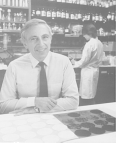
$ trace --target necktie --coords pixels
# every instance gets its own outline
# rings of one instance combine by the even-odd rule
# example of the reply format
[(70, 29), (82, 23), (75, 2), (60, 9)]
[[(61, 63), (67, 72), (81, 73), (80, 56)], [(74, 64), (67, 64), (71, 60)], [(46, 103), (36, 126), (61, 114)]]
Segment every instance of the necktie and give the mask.
[(40, 75), (40, 90), (39, 97), (48, 97), (48, 89), (47, 82), (46, 73), (44, 67), (45, 63), (44, 62), (40, 62), (39, 64), (41, 68)]

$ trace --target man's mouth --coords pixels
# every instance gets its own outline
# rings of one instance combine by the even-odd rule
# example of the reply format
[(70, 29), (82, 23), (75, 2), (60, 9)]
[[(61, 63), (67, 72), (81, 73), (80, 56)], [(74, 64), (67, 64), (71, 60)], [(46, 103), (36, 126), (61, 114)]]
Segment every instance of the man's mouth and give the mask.
[(35, 51), (42, 52), (46, 49), (44, 48), (35, 48)]

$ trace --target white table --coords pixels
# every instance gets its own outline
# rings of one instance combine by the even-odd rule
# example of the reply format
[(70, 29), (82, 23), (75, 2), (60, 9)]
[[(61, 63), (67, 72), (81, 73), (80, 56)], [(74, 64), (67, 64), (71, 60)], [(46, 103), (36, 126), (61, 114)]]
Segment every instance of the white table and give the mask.
[[(77, 136), (58, 120), (51, 114), (53, 113), (45, 114), (41, 114), (31, 114), (19, 116), (15, 116), (12, 114), (8, 114), (0, 115), (0, 143), (3, 142), (10, 142), (16, 143), (25, 142), (29, 143), (29, 142), (33, 143), (37, 142), (35, 143), (116, 143), (116, 132), (109, 133), (105, 134), (87, 137), (82, 138), (78, 138)], [(84, 106), (78, 107), (78, 109), (73, 111), (79, 111), (86, 110), (95, 109), (99, 109), (115, 117), (116, 117), (116, 102), (112, 103), (100, 104), (96, 105)], [(65, 113), (72, 112), (72, 111), (68, 111), (64, 112), (59, 112), (61, 113)], [(58, 111), (57, 113), (54, 114), (58, 114)]]

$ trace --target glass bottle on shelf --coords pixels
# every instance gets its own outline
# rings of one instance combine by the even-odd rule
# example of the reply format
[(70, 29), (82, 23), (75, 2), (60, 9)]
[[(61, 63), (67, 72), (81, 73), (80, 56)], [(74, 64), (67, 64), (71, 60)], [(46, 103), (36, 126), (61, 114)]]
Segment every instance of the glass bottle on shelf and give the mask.
[(25, 0), (25, 7), (28, 7), (28, 0)]
[(71, 19), (75, 19), (75, 16), (74, 11), (71, 11), (70, 16)]
[(64, 32), (66, 33), (64, 34), (69, 34), (70, 31), (69, 30), (68, 26), (66, 26)]
[(95, 17), (95, 21), (99, 21), (99, 17), (97, 13), (96, 13)]
[(15, 0), (12, 0), (12, 6), (15, 6)]
[[(36, 15), (37, 17), (41, 16), (41, 11), (39, 7), (36, 11)], [(33, 16), (34, 14), (34, 9), (33, 11)]]
[(12, 25), (12, 29), (15, 30), (16, 30), (16, 24), (14, 22)]
[(6, 20), (11, 21), (12, 21), (11, 13), (11, 9), (8, 9), (7, 12)]
[(56, 12), (54, 8), (52, 11), (52, 18), (55, 18), (56, 16)]
[(41, 12), (41, 16), (46, 17), (46, 12), (44, 8), (42, 8)]
[(116, 0), (113, 0), (113, 4), (115, 7), (116, 4)]
[(92, 21), (95, 21), (95, 14), (92, 14)]
[(86, 19), (86, 14), (82, 14), (82, 21), (85, 21)]
[(59, 34), (63, 34), (64, 32), (64, 27), (60, 25), (59, 28)]
[(75, 20), (78, 20), (78, 15), (79, 14), (75, 13)]
[(20, 23), (17, 29), (17, 30), (21, 30), (21, 25)]
[(66, 19), (69, 19), (70, 18), (69, 15), (68, 11), (66, 9)]
[(111, 12), (109, 12), (107, 16), (108, 22), (111, 18)]
[(85, 0), (80, 0), (80, 4), (83, 5), (85, 5)]
[(27, 0), (23, 0), (22, 5), (24, 7), (28, 7), (28, 5)]
[(7, 0), (7, 6), (11, 6), (11, 0)]
[(3, 4), (2, 0), (0, 2), (0, 6), (4, 5)]
[(3, 35), (3, 46), (4, 50), (7, 50), (8, 39), (8, 35), (9, 34), (5, 33)]
[(2, 27), (3, 30), (6, 29), (6, 26), (4, 21)]
[(109, 2), (110, 7), (113, 6), (113, 1), (111, 0)]
[(56, 2), (62, 2), (62, 0), (56, 0)]
[(89, 13), (88, 13), (87, 18), (88, 22), (91, 18), (91, 14)]
[(88, 14), (85, 14), (84, 16), (84, 20), (87, 21), (88, 19)]
[(61, 13), (61, 18), (65, 18), (65, 11), (63, 9)]
[(2, 13), (2, 20), (5, 20), (5, 10), (3, 8)]
[(14, 13), (13, 20), (15, 22), (17, 22), (17, 17), (16, 13)]
[(47, 17), (51, 17), (51, 10), (49, 8), (47, 11)]
[(68, 3), (72, 3), (72, 0), (68, 0)]
[(105, 18), (103, 18), (102, 22), (103, 20), (103, 23), (106, 23), (107, 19)]
[(32, 10), (31, 17), (35, 17), (36, 13), (36, 11), (34, 10)]
[(58, 9), (56, 13), (57, 18), (61, 18), (61, 11)]
[(0, 20), (2, 20), (2, 8), (0, 8)]
[(115, 12), (115, 18), (114, 18), (116, 22), (116, 10)]
[(19, 0), (19, 7), (23, 7), (23, 0)]
[(103, 21), (103, 17), (100, 13), (99, 17), (99, 21)]
[(73, 5), (74, 4), (77, 4), (77, 0), (72, 0)]
[(103, 0), (101, 1), (99, 1), (99, 5), (101, 5), (101, 7), (105, 7), (104, 2)]
[(8, 30), (12, 30), (12, 24), (10, 23), (8, 23)]
[(81, 15), (80, 10), (78, 14), (78, 19), (81, 19), (82, 17), (82, 13)]
[(15, 0), (15, 6), (18, 7), (19, 5), (19, 1), (17, 0)]
[(94, 6), (95, 6), (95, 2), (93, 0), (89, 2), (89, 5)]
[(52, 32), (54, 33), (58, 33), (58, 32), (59, 27), (56, 22), (54, 26), (52, 26)]
[(98, 6), (98, 1), (97, 0), (93, 0), (94, 2), (94, 6), (98, 7), (96, 6)]
[(7, 5), (7, 0), (2, 0), (2, 5), (5, 6)]
[(106, 1), (104, 1), (105, 8), (108, 8), (108, 2)]
[(23, 22), (25, 22), (27, 21), (27, 14), (25, 12), (23, 15), (23, 20), (22, 18)]
[(62, 4), (63, 3), (67, 2), (65, 0), (61, 0)]
[(0, 29), (2, 29), (2, 23), (0, 23)]
[(77, 0), (76, 4), (80, 4), (80, 0)]
[(18, 13), (16, 13), (17, 21), (18, 23), (20, 20), (20, 14)]
[(111, 20), (114, 21), (115, 19), (115, 13), (112, 13), (111, 16)]

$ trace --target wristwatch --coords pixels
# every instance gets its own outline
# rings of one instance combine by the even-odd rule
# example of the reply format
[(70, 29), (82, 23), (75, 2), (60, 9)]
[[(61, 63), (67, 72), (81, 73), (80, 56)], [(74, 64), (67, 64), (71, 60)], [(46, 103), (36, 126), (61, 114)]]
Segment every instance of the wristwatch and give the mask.
[(35, 106), (34, 107), (34, 111), (35, 109), (36, 113), (40, 113), (40, 109)]

